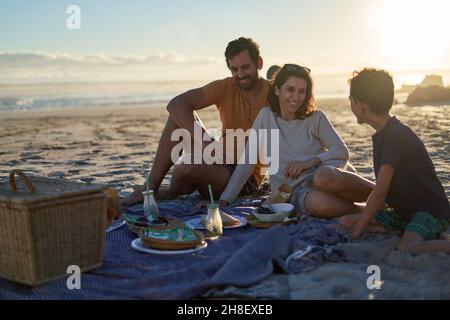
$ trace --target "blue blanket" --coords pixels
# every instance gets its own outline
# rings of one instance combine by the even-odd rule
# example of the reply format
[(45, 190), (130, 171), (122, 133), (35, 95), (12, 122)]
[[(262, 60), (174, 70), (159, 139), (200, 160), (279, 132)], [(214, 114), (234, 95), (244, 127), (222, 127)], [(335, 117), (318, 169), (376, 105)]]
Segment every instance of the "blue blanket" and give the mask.
[[(208, 241), (208, 245), (205, 249), (192, 254), (176, 255), (159, 255), (142, 253), (132, 249), (130, 244), (137, 236), (124, 227), (108, 233), (105, 245), (104, 261), (101, 267), (82, 274), (81, 281), (81, 290), (69, 290), (66, 285), (66, 279), (57, 280), (36, 288), (32, 288), (14, 283), (0, 278), (0, 299), (188, 299), (200, 296), (211, 288), (221, 286), (250, 286), (259, 282), (275, 272), (296, 273), (314, 268), (326, 261), (343, 261), (342, 253), (333, 249), (334, 244), (347, 240), (333, 227), (336, 222), (307, 218), (299, 223), (265, 229), (256, 229), (249, 226), (225, 230), (224, 236), (214, 241)], [(192, 205), (195, 201), (180, 200), (160, 204), (161, 214), (181, 217), (186, 220), (199, 213), (204, 213), (204, 210), (194, 210)], [(246, 215), (246, 208), (226, 208), (227, 213)], [(137, 214), (142, 213), (142, 206), (134, 206), (127, 211)]]

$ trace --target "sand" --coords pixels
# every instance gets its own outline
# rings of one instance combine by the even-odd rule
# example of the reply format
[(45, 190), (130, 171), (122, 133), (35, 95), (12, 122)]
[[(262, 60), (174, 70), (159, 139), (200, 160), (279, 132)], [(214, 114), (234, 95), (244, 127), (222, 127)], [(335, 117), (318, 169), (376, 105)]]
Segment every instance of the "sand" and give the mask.
[[(78, 181), (87, 181), (109, 184), (123, 194), (131, 191), (134, 186), (144, 183), (144, 175), (151, 166), (167, 113), (163, 106), (130, 105), (126, 106), (91, 109), (65, 110), (18, 113), (0, 113), (0, 176), (6, 176), (11, 169), (20, 169), (29, 173)], [(326, 263), (315, 270), (297, 275), (274, 275), (260, 284), (246, 289), (229, 288), (216, 294), (224, 294), (291, 299), (310, 299), (323, 298), (342, 299), (443, 298), (450, 299), (450, 256), (443, 254), (425, 254), (415, 257), (394, 250), (398, 242), (398, 237), (367, 235), (362, 239), (350, 244), (341, 244), (340, 248), (346, 252), (349, 261), (345, 263)], [(391, 112), (416, 132), (424, 142), (434, 162), (448, 198), (450, 198), (450, 112), (450, 106), (409, 107), (405, 105), (396, 105)], [(349, 147), (351, 160), (360, 174), (373, 180), (371, 140), (373, 130), (366, 125), (358, 125), (346, 102), (340, 101), (319, 101), (319, 106), (328, 116)], [(381, 265), (382, 290), (367, 290), (367, 267), (373, 264)], [(220, 128), (218, 113), (213, 106), (198, 112), (207, 128)], [(162, 183), (168, 183), (170, 175)]]

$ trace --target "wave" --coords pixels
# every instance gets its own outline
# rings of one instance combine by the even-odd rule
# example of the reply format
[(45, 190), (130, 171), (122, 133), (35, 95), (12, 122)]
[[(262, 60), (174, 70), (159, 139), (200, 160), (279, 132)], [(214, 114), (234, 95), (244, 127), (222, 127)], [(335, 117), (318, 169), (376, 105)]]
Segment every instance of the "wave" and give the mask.
[(172, 94), (164, 94), (162, 95), (141, 95), (105, 96), (95, 96), (59, 97), (53, 97), (25, 98), (21, 97), (17, 98), (0, 98), (0, 112), (4, 112), (19, 111), (24, 112), (28, 111), (68, 109), (104, 106), (116, 106), (134, 104), (161, 104), (168, 103), (174, 95)]

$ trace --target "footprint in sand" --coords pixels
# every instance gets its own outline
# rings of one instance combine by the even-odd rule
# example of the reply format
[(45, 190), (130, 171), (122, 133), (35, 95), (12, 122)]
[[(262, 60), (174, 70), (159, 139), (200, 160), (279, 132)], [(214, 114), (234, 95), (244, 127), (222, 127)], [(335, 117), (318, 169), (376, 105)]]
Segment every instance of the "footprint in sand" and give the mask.
[(132, 173), (132, 171), (128, 169), (126, 170), (114, 170), (110, 172), (109, 173), (109, 174), (116, 175), (127, 174)]
[(83, 166), (90, 165), (90, 163), (84, 160), (71, 160), (67, 162), (67, 164), (72, 165), (76, 165)]
[(109, 160), (123, 160), (129, 158), (129, 155), (123, 155), (121, 156), (111, 156), (110, 155)]
[(96, 179), (92, 177), (82, 177), (78, 179), (81, 181), (89, 184), (90, 183), (94, 181)]
[(15, 160), (10, 160), (12, 161), (1, 163), (0, 164), (1, 165), (10, 166), (14, 166), (21, 163), (21, 161)]
[(30, 154), (31, 153), (25, 153), (24, 155), (24, 153), (20, 155), (21, 159), (20, 160), (24, 162), (28, 161), (29, 160), (43, 160), (44, 158), (42, 156)]
[(66, 173), (62, 172), (54, 172), (47, 175), (51, 177), (62, 178), (66, 176)]
[(123, 145), (126, 147), (144, 147), (147, 145), (144, 143), (127, 143)]

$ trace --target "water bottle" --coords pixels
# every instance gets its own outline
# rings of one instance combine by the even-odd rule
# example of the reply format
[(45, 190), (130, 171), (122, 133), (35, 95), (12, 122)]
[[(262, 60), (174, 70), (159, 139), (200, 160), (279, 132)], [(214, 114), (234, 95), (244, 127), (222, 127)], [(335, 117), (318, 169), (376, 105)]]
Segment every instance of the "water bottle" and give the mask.
[(217, 204), (210, 204), (208, 207), (208, 211), (207, 216), (205, 221), (205, 225), (208, 231), (214, 233), (220, 237), (223, 233), (223, 226), (222, 219), (220, 214), (219, 207)]
[(159, 215), (159, 211), (156, 200), (155, 201), (153, 190), (148, 191), (150, 192), (143, 192), (144, 199), (144, 203), (143, 207), (145, 216), (150, 223), (155, 223), (158, 221)]

